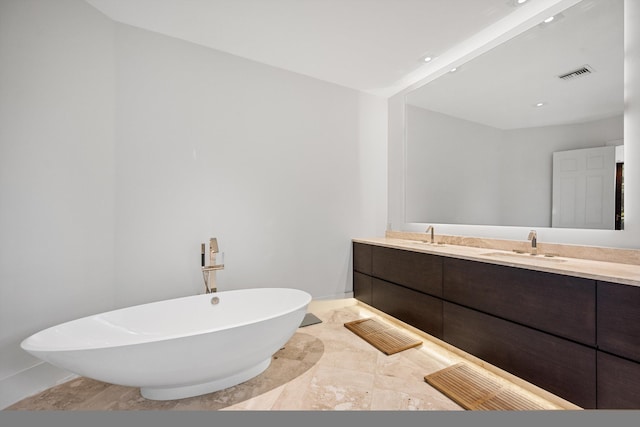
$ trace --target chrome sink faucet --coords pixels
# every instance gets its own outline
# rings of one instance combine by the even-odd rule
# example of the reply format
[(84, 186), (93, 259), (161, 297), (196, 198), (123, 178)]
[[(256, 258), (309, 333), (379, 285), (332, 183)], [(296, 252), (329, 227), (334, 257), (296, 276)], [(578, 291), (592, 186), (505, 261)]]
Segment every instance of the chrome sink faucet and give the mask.
[(531, 230), (528, 236), (528, 240), (531, 240), (531, 255), (537, 255), (537, 233), (535, 230)]
[(425, 233), (430, 233), (430, 243), (433, 244), (434, 242), (434, 227), (430, 225), (426, 230)]

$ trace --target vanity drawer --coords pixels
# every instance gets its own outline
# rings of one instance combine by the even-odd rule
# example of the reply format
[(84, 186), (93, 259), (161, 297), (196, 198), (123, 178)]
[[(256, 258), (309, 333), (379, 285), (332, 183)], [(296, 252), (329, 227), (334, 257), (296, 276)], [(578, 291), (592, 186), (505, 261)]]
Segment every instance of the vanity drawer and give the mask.
[(442, 300), (437, 298), (378, 279), (372, 278), (372, 306), (390, 315), (427, 333), (438, 338), (442, 338)]
[(629, 360), (624, 359), (598, 351), (597, 360), (597, 396), (599, 409), (636, 409), (640, 408), (640, 364)]
[(372, 246), (370, 245), (354, 242), (353, 243), (353, 269), (362, 273), (366, 274), (371, 275), (372, 255)]
[(442, 258), (438, 256), (416, 252), (375, 246), (372, 250), (372, 276), (407, 287), (422, 292), (439, 297), (442, 296)]
[(353, 273), (353, 286), (354, 298), (355, 298), (367, 304), (372, 305), (372, 277), (355, 271)]
[(592, 346), (596, 345), (596, 283), (592, 280), (517, 268), (451, 258), (445, 258), (444, 265), (443, 296), (446, 300), (547, 332)]
[(564, 339), (445, 301), (443, 305), (443, 340), (454, 346), (474, 355), (519, 377), (539, 386), (584, 408), (596, 408), (596, 350)]
[(598, 304), (597, 313), (597, 330), (598, 336), (597, 341), (599, 349), (612, 353), (640, 362), (640, 287), (603, 282), (597, 282), (597, 291)]

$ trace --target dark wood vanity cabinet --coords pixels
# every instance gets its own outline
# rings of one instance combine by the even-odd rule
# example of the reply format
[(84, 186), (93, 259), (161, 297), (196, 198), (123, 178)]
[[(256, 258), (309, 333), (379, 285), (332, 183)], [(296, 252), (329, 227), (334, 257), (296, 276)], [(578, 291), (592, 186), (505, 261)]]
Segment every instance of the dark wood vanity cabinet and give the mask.
[(584, 408), (627, 409), (640, 409), (640, 287), (603, 282), (571, 276), (391, 248), (354, 242), (354, 294), (356, 298), (427, 333), (564, 398)]
[(442, 338), (442, 301), (439, 297), (442, 293), (442, 257), (409, 251), (369, 245), (353, 242), (353, 261), (354, 265), (353, 280), (354, 297), (361, 301), (438, 338)]
[(630, 359), (640, 363), (640, 287), (604, 282), (598, 282), (597, 288), (598, 300), (597, 314), (598, 318), (597, 330), (598, 336), (598, 349)]
[(375, 246), (372, 249), (372, 276), (413, 289), (420, 292), (439, 297), (442, 296), (442, 257), (411, 251)]
[(367, 304), (372, 305), (371, 263), (372, 261), (372, 246), (354, 242), (353, 245), (353, 290), (355, 298)]
[(580, 278), (453, 258), (444, 258), (444, 272), (443, 299), (530, 327), (591, 346), (596, 345), (596, 294), (595, 281)]
[(597, 351), (597, 396), (598, 408), (605, 409), (636, 409), (640, 408), (640, 364), (636, 362), (600, 351)]
[(597, 323), (598, 363), (597, 373), (598, 381), (598, 407), (609, 409), (640, 409), (640, 287), (598, 281), (597, 288), (598, 303), (597, 310)]
[(596, 408), (596, 350), (592, 348), (528, 327), (452, 303), (444, 302), (444, 325), (443, 340), (448, 343), (566, 399), (584, 408)]
[(374, 305), (372, 299), (372, 277), (361, 273), (354, 270), (353, 275), (353, 287), (354, 297), (359, 300), (369, 305)]
[(373, 246), (355, 242), (353, 244), (353, 268), (354, 270), (364, 274), (371, 275), (372, 266), (372, 252)]
[(438, 338), (442, 339), (442, 300), (417, 291), (390, 283), (376, 278), (372, 278), (372, 306), (390, 315), (427, 333)]
[(445, 258), (443, 282), (444, 314), (443, 340), (513, 374), (585, 408), (596, 408), (596, 283), (592, 280), (453, 258)]

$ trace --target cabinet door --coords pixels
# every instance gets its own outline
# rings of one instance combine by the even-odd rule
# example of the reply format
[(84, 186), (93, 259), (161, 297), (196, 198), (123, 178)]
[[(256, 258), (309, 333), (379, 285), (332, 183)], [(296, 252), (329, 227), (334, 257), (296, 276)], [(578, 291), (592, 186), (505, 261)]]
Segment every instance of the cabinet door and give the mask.
[(640, 362), (640, 287), (602, 282), (598, 282), (597, 287), (598, 306), (597, 310), (598, 320), (598, 349), (612, 353)]
[(528, 326), (592, 346), (596, 345), (596, 298), (595, 281), (586, 279), (517, 268), (450, 258), (445, 258), (444, 263), (443, 291), (444, 299)]
[(367, 304), (372, 305), (372, 277), (355, 271), (353, 273), (353, 281), (354, 297), (359, 300)]
[(402, 287), (373, 277), (372, 282), (372, 305), (378, 309), (435, 337), (442, 338), (442, 301), (438, 299), (413, 290)]
[(353, 269), (362, 273), (366, 274), (371, 275), (372, 255), (372, 246), (370, 245), (354, 242), (353, 243)]
[(383, 247), (373, 247), (372, 275), (387, 281), (395, 283), (432, 295), (440, 297), (442, 294), (442, 258), (434, 255)]
[(443, 305), (443, 340), (457, 347), (536, 385), (568, 400), (584, 408), (596, 408), (596, 350), (561, 338), (451, 303), (445, 301)]
[(640, 364), (635, 362), (624, 359), (598, 351), (597, 387), (598, 409), (640, 409)]

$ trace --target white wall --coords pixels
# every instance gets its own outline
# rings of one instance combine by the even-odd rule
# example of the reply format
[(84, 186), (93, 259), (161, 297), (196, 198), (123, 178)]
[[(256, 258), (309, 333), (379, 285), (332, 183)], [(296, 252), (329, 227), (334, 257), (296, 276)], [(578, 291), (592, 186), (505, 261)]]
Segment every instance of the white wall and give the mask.
[(410, 223), (427, 222), (461, 224), (499, 224), (512, 226), (551, 227), (552, 177), (552, 152), (603, 146), (610, 141), (622, 140), (623, 136), (623, 117), (618, 117), (577, 124), (507, 130), (503, 130), (460, 119), (407, 104), (406, 189), (406, 221)]
[(0, 234), (0, 408), (51, 385), (67, 375), (26, 355), (19, 347), (20, 340), (49, 325), (116, 307), (202, 292), (204, 288), (199, 270), (199, 244), (217, 235), (227, 268), (218, 274), (220, 290), (250, 287), (289, 286), (306, 290), (316, 298), (348, 295), (351, 290), (351, 238), (383, 234), (386, 220), (386, 100), (158, 35), (113, 23), (81, 0), (17, 0), (0, 2)]
[[(625, 0), (625, 102), (624, 125), (625, 161), (625, 231), (538, 228), (538, 241), (545, 242), (628, 248), (640, 248), (640, 146), (640, 106), (640, 37), (640, 2), (633, 0)], [(389, 134), (388, 201), (388, 227), (397, 230), (424, 231), (425, 223), (411, 223), (406, 221), (405, 200), (405, 113), (404, 98), (408, 92), (436, 78), (446, 72), (453, 63), (459, 65), (461, 61), (471, 59), (485, 51), (489, 47), (504, 40), (504, 34), (486, 34), (476, 41), (470, 40), (446, 58), (449, 62), (440, 62), (439, 68), (423, 79), (388, 99)], [(525, 240), (530, 227), (507, 227), (449, 224), (450, 223), (437, 224), (436, 232), (445, 234), (521, 240)], [(525, 30), (544, 14), (539, 14), (521, 22), (515, 22), (509, 25), (509, 33), (515, 35)], [(566, 2), (558, 1), (556, 6), (571, 6), (574, 2)]]
[(16, 1), (0, 2), (0, 408), (30, 392), (49, 385), (67, 375), (24, 353), (19, 347), (20, 341), (33, 332), (60, 322), (110, 308), (114, 300), (114, 189), (114, 62), (113, 23), (85, 3), (76, 1)]
[(500, 179), (498, 172), (501, 164), (500, 149), (503, 143), (502, 132), (498, 129), (410, 105), (407, 105), (407, 131), (406, 173), (406, 221), (411, 222), (436, 222), (469, 223), (475, 221), (482, 223), (493, 223), (500, 217), (499, 193)]
[(385, 232), (386, 102), (381, 99), (150, 32), (118, 24), (117, 29), (117, 217), (116, 259), (117, 305), (125, 305), (204, 291), (199, 265), (200, 243), (217, 236), (220, 250), (225, 252), (225, 270), (217, 273), (219, 290), (253, 287), (285, 286), (305, 289), (315, 297), (339, 296), (351, 291), (350, 238)]

